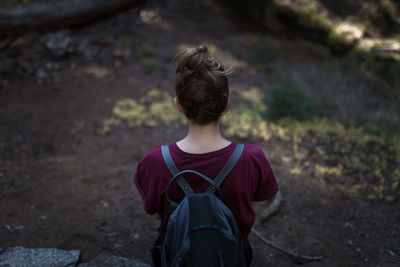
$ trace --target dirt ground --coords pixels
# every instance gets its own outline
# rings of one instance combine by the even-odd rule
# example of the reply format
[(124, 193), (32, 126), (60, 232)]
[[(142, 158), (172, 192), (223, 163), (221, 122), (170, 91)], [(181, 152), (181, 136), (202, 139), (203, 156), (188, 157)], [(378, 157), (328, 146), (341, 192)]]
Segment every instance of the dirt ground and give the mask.
[[(88, 43), (88, 53), (78, 52), (58, 59), (44, 54), (41, 60), (58, 63), (61, 67), (51, 70), (51, 79), (44, 75), (27, 75), (25, 79), (10, 73), (0, 90), (0, 247), (22, 246), (27, 247), (51, 247), (82, 250), (82, 261), (86, 262), (101, 252), (132, 258), (151, 263), (149, 250), (156, 236), (157, 221), (143, 211), (141, 199), (132, 182), (138, 160), (153, 146), (177, 140), (185, 135), (185, 129), (168, 125), (153, 127), (132, 127), (124, 124), (114, 127), (106, 136), (99, 133), (103, 120), (109, 117), (117, 100), (127, 97), (138, 98), (151, 88), (158, 88), (173, 93), (174, 70), (171, 59), (177, 43), (190, 44), (203, 42), (215, 44), (223, 52), (246, 43), (249, 34), (258, 34), (262, 32), (244, 21), (236, 21), (194, 1), (175, 1), (150, 1), (116, 16), (71, 30), (78, 43)], [(257, 221), (254, 227), (268, 239), (283, 247), (301, 254), (324, 257), (322, 261), (308, 263), (307, 266), (400, 266), (400, 211), (398, 202), (390, 203), (352, 198), (342, 192), (338, 186), (341, 180), (317, 179), (308, 173), (293, 176), (288, 172), (288, 164), (282, 161), (280, 156), (293, 154), (291, 145), (286, 141), (276, 138), (263, 142), (255, 138), (235, 141), (256, 143), (264, 149), (275, 173), (279, 179), (284, 200), (280, 211), (263, 225)], [(268, 247), (251, 234), (249, 238), (254, 250), (253, 266), (297, 266), (291, 258)], [(231, 87), (268, 83), (270, 77), (248, 68), (232, 75)], [(141, 60), (144, 56), (125, 46), (153, 46), (156, 65), (149, 66)], [(29, 54), (39, 44), (43, 34), (39, 33), (18, 51)], [(128, 36), (133, 38), (115, 41), (115, 36)], [(261, 212), (266, 205), (257, 207), (257, 213)]]

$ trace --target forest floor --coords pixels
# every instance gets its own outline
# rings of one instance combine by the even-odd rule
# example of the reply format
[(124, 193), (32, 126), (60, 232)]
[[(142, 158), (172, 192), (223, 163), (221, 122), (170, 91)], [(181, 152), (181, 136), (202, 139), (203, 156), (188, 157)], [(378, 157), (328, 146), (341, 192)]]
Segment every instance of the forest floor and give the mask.
[[(165, 103), (156, 101), (157, 97), (172, 96), (175, 74), (172, 59), (178, 48), (193, 44), (207, 43), (216, 56), (236, 70), (231, 77), (233, 105), (238, 104), (247, 89), (272, 84), (274, 77), (267, 72), (273, 67), (264, 66), (263, 71), (243, 63), (243, 59), (237, 57), (254, 36), (271, 34), (244, 21), (240, 21), (194, 1), (151, 1), (110, 18), (54, 34), (29, 33), (14, 42), (2, 55), (7, 55), (1, 65), (0, 71), (13, 70), (0, 80), (0, 247), (22, 246), (27, 247), (51, 247), (82, 250), (82, 261), (88, 261), (99, 253), (105, 253), (132, 258), (151, 263), (149, 250), (157, 236), (156, 230), (158, 222), (144, 212), (141, 198), (133, 185), (133, 177), (138, 161), (151, 147), (175, 141), (185, 136), (186, 130), (171, 113), (172, 98)], [(400, 217), (399, 200), (396, 195), (387, 201), (348, 193), (345, 189), (348, 176), (319, 175), (304, 166), (304, 171), (295, 171), (295, 159), (304, 148), (294, 146), (291, 141), (278, 135), (264, 136), (229, 134), (237, 142), (256, 143), (263, 148), (280, 183), (283, 199), (279, 212), (265, 223), (257, 221), (254, 227), (268, 239), (283, 247), (300, 254), (323, 257), (323, 261), (308, 263), (307, 266), (398, 266), (400, 262)], [(250, 233), (249, 239), (254, 251), (253, 266), (297, 266), (291, 258), (268, 247)], [(287, 52), (299, 61), (313, 57), (312, 51), (297, 50), (301, 45), (300, 40), (289, 40), (293, 50)], [(118, 111), (125, 109), (143, 115), (144, 121), (135, 120), (117, 119)], [(141, 103), (159, 104), (152, 115), (146, 115)], [(302, 161), (314, 166), (315, 156), (303, 152)], [(57, 38), (69, 40), (66, 45), (57, 45)], [(285, 62), (278, 61), (280, 68), (291, 71)], [(310, 64), (310, 71), (316, 72), (319, 66)], [(259, 215), (268, 203), (256, 209)], [(258, 97), (247, 95), (247, 101)], [(393, 105), (388, 99), (382, 104)]]

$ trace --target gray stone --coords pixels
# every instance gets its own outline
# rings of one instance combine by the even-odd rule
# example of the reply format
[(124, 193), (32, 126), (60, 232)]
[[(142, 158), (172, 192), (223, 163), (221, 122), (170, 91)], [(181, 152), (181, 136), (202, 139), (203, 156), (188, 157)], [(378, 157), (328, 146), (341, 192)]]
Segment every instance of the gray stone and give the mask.
[(106, 267), (110, 266), (117, 267), (150, 267), (150, 265), (131, 259), (104, 254), (99, 254), (88, 263), (87, 264), (81, 264), (77, 267)]
[(0, 266), (25, 267), (26, 266), (33, 267), (37, 266), (38, 267), (62, 267), (67, 266), (69, 267), (76, 266), (81, 254), (80, 250), (73, 250), (69, 251), (52, 248), (35, 248), (12, 247), (5, 249), (0, 249)]
[(51, 33), (46, 34), (43, 38), (45, 43), (45, 46), (53, 56), (58, 57), (62, 57), (66, 55), (75, 51), (76, 41), (75, 37), (73, 36), (72, 35), (70, 31), (66, 30), (59, 30), (59, 31)]

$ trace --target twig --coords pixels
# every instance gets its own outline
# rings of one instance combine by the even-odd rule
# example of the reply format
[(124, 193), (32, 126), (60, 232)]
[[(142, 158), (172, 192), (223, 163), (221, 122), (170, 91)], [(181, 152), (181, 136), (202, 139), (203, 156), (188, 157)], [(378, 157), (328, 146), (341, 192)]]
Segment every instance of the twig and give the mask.
[(321, 260), (324, 258), (321, 256), (308, 256), (302, 255), (295, 253), (289, 251), (277, 245), (263, 237), (258, 231), (253, 228), (252, 228), (251, 232), (257, 236), (262, 242), (277, 250), (290, 256), (297, 262), (317, 261)]
[(279, 210), (282, 200), (282, 197), (280, 189), (275, 196), (273, 201), (272, 202), (264, 212), (260, 215), (260, 219), (263, 223), (265, 222), (273, 215)]

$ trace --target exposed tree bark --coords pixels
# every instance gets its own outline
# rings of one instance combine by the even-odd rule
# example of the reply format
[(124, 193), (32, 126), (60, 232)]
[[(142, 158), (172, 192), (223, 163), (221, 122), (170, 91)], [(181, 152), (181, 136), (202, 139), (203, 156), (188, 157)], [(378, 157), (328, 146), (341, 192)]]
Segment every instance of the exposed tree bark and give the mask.
[(32, 4), (25, 6), (19, 6), (0, 10), (0, 37), (17, 34), (28, 31), (38, 29), (50, 29), (79, 24), (103, 16), (119, 11), (132, 5), (144, 2), (144, 0), (84, 0), (63, 0), (56, 3), (44, 3)]

